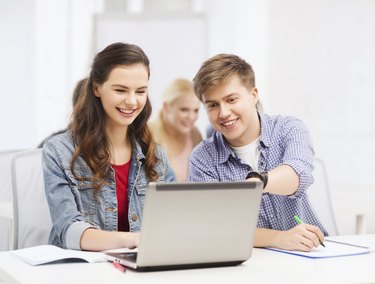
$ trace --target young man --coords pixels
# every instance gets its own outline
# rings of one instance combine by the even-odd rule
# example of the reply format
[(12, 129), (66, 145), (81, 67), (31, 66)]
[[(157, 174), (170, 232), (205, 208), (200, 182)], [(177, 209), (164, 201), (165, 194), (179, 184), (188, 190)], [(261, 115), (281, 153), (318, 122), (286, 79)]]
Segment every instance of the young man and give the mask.
[[(308, 251), (319, 245), (327, 234), (311, 208), (305, 193), (308, 187), (313, 181), (312, 173), (314, 151), (312, 147), (308, 131), (303, 123), (296, 118), (283, 116), (270, 116), (262, 113), (253, 70), (249, 64), (238, 56), (227, 54), (219, 54), (204, 62), (194, 79), (194, 88), (196, 94), (205, 107), (210, 122), (215, 131), (211, 137), (201, 142), (195, 149), (190, 158), (190, 169), (189, 180), (197, 182), (250, 180), (260, 178), (264, 183), (264, 187), (256, 232), (254, 245), (258, 247), (270, 246), (283, 249)], [(298, 215), (305, 223), (298, 225), (294, 219), (293, 215)]]

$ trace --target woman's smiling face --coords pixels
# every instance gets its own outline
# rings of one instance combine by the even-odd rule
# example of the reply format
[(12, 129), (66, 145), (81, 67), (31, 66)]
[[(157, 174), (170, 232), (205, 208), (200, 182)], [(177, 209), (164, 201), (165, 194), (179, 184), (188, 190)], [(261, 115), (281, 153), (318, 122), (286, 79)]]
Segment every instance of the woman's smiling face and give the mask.
[(122, 65), (114, 67), (109, 74), (107, 81), (100, 85), (95, 87), (95, 95), (100, 98), (106, 115), (106, 123), (107, 127), (128, 127), (136, 118), (141, 112), (146, 104), (148, 92), (148, 72), (146, 68), (143, 64), (136, 64), (132, 65)]

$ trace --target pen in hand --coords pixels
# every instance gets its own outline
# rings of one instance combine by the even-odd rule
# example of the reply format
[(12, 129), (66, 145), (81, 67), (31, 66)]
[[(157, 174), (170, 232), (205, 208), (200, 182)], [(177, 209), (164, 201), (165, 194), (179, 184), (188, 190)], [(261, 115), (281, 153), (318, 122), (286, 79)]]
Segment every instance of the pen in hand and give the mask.
[[(294, 217), (295, 221), (299, 224), (303, 224), (303, 223), (300, 218), (296, 215), (294, 215)], [(325, 246), (321, 240), (319, 238), (319, 242), (324, 248)]]

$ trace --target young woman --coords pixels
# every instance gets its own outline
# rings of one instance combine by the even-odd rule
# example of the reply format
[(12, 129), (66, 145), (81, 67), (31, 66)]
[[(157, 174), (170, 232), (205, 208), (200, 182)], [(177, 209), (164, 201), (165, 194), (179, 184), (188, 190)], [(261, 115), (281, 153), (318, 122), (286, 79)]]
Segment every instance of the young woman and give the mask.
[(145, 193), (149, 181), (174, 181), (175, 176), (162, 149), (153, 142), (147, 124), (152, 111), (148, 95), (148, 83), (150, 74), (149, 61), (142, 49), (137, 46), (123, 43), (115, 43), (107, 47), (94, 58), (92, 69), (78, 101), (74, 107), (69, 132), (52, 137), (43, 147), (43, 165), (46, 194), (50, 209), (53, 226), (50, 234), (49, 243), (65, 248), (97, 251), (118, 248), (132, 248), (138, 245)]
[(162, 97), (163, 105), (157, 118), (150, 123), (150, 129), (156, 142), (160, 144), (166, 151), (170, 162), (178, 181), (186, 181), (188, 173), (188, 160), (193, 148), (203, 139), (199, 131), (194, 125), (195, 121), (197, 120), (200, 103), (194, 92), (192, 82), (185, 79), (175, 79), (165, 90)]

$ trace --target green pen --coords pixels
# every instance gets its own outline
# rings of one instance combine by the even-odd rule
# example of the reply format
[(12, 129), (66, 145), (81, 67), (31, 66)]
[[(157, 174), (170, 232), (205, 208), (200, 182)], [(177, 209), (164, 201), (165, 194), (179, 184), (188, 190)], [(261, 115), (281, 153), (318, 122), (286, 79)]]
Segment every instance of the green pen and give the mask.
[[(302, 220), (296, 215), (294, 215), (294, 217), (295, 221), (299, 224), (303, 224)], [(321, 240), (319, 239), (320, 244), (324, 247), (325, 247), (325, 246)]]

